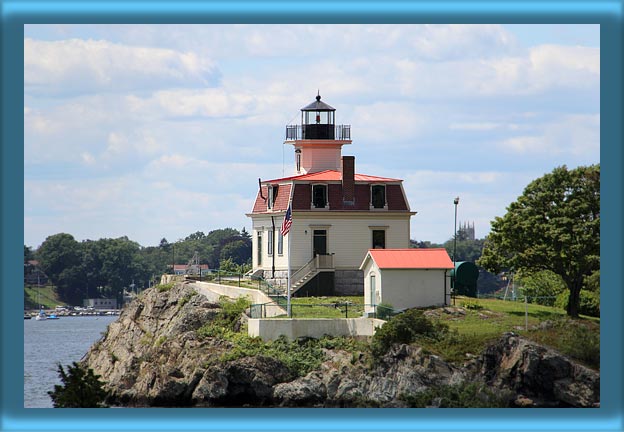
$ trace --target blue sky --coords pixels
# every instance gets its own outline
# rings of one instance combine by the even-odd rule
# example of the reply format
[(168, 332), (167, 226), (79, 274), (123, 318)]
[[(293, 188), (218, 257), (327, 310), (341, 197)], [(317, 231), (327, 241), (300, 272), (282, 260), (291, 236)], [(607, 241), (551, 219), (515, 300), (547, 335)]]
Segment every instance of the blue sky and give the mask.
[(600, 162), (600, 42), (598, 25), (25, 25), (24, 90), (25, 245), (37, 247), (50, 235), (67, 231), (79, 240), (126, 236), (144, 246), (155, 245), (165, 236), (171, 242), (194, 232), (227, 227), (251, 228), (245, 213), (251, 212), (259, 178), (268, 179), (293, 174), (293, 149), (283, 145), (285, 125), (299, 120), (299, 109), (313, 100), (318, 88), (324, 100), (336, 108), (337, 124), (351, 124), (353, 143), (342, 151), (355, 156), (357, 173), (402, 178), (414, 216), (411, 225), (412, 239), (443, 242), (453, 235), (454, 197), (459, 195), (458, 220), (475, 222), (477, 237), (486, 236), (493, 217), (502, 215), (530, 181), (563, 164), (573, 167)]

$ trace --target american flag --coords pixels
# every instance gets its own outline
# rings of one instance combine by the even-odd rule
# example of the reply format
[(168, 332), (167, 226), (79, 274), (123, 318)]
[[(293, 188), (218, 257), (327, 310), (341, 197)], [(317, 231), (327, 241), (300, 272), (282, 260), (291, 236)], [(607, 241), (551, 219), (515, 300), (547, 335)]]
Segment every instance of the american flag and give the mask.
[(284, 220), (281, 227), (281, 232), (282, 236), (286, 236), (288, 233), (291, 227), (292, 223), (292, 219), (291, 204), (289, 204), (287, 211), (285, 215)]

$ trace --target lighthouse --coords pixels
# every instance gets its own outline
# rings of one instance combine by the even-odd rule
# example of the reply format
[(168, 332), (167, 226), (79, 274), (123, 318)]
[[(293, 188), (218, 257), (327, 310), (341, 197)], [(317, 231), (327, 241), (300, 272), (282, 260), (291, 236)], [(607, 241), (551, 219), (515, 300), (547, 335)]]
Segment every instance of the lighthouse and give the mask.
[[(410, 219), (415, 213), (410, 208), (401, 179), (355, 173), (355, 156), (343, 155), (343, 146), (352, 144), (350, 125), (336, 124), (336, 109), (323, 100), (318, 92), (314, 101), (301, 108), (300, 124), (286, 125), (285, 145), (291, 145), (294, 151), (294, 176), (268, 180), (261, 180), (252, 212), (246, 215), (252, 219), (253, 275), (264, 278), (278, 288), (286, 286), (288, 261), (287, 251), (290, 250), (292, 296), (325, 295), (362, 295), (364, 289), (363, 272), (358, 268), (369, 249), (409, 247), (410, 231)], [(279, 229), (289, 204), (292, 210), (292, 224), (288, 235), (283, 237)]]

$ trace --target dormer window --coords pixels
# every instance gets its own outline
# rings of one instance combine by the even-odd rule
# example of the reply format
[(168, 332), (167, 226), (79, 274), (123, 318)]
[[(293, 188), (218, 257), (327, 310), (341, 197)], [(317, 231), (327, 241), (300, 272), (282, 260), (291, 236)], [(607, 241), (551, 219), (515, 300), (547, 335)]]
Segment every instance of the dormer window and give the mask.
[(386, 194), (386, 189), (385, 185), (371, 185), (371, 209), (387, 209)]
[(327, 185), (323, 184), (316, 184), (312, 186), (312, 208), (328, 208), (327, 189)]
[(278, 188), (280, 188), (276, 185), (270, 186), (272, 185), (268, 186), (268, 200), (267, 205), (268, 209), (272, 209), (274, 207), (275, 203), (278, 193)]

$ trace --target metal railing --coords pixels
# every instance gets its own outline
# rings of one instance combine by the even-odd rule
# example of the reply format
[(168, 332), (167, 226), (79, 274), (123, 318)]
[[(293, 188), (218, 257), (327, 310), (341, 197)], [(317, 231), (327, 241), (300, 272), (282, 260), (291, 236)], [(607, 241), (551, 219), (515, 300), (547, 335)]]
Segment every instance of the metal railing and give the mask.
[(293, 287), (306, 276), (310, 273), (315, 271), (330, 270), (334, 269), (334, 254), (318, 254), (302, 267), (295, 272), (291, 276), (291, 281)]
[[(291, 318), (305, 319), (324, 318), (336, 319), (339, 318), (358, 318), (365, 317), (386, 320), (397, 314), (403, 312), (383, 305), (370, 305), (357, 302), (341, 301), (326, 303), (308, 303), (302, 304), (294, 300), (291, 304)], [(253, 304), (250, 308), (250, 318), (264, 318), (271, 316), (286, 318), (286, 313), (278, 314), (269, 314), (272, 308), (279, 307), (283, 309), (279, 304), (272, 302), (271, 303)], [(371, 307), (373, 308), (373, 312), (364, 312)]]
[[(291, 141), (305, 139), (302, 126), (300, 125), (286, 125), (286, 134), (285, 141)], [(350, 125), (334, 125), (334, 140), (351, 140)]]

